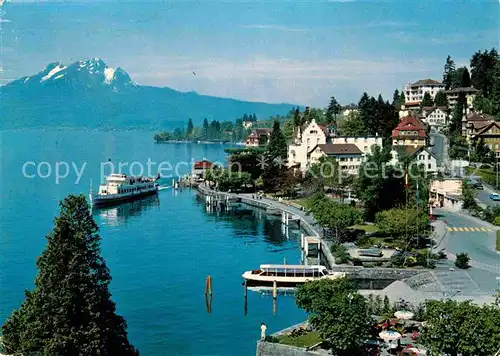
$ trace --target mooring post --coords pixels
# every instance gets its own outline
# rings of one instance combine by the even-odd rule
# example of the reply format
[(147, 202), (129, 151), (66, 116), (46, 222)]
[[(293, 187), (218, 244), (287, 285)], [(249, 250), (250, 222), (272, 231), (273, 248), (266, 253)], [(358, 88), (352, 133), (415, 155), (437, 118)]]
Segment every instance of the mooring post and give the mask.
[(206, 277), (205, 292), (205, 296), (209, 295), (212, 296), (212, 279), (210, 275)]
[(277, 283), (275, 279), (273, 282), (273, 299), (276, 299), (277, 297)]
[(244, 297), (247, 298), (247, 288), (248, 288), (247, 284), (247, 280), (245, 280), (244, 283)]

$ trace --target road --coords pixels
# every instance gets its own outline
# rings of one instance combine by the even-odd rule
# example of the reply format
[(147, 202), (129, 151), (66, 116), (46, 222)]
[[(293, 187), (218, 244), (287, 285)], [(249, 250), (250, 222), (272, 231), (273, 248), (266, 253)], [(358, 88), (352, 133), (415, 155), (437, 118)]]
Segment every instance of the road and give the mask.
[(462, 213), (451, 212), (443, 209), (435, 209), (434, 213), (443, 221), (447, 224), (447, 232), (440, 244), (438, 248), (443, 248), (448, 252), (448, 256), (452, 259), (459, 253), (466, 252), (471, 259), (471, 264), (472, 268), (467, 272), (474, 282), (483, 290), (494, 290), (499, 287), (496, 277), (500, 276), (500, 255), (495, 251), (496, 231), (492, 225)]
[(477, 190), (476, 200), (481, 204), (484, 204), (489, 206), (493, 206), (500, 205), (500, 201), (494, 201), (489, 198), (489, 195), (494, 193), (498, 193), (498, 191), (496, 191), (491, 187), (483, 183), (484, 189), (480, 190)]
[(432, 144), (431, 150), (437, 158), (437, 161), (438, 165), (441, 165), (448, 160), (448, 147), (447, 140), (445, 136), (439, 133), (435, 132), (431, 132), (430, 135), (430, 140), (431, 146)]

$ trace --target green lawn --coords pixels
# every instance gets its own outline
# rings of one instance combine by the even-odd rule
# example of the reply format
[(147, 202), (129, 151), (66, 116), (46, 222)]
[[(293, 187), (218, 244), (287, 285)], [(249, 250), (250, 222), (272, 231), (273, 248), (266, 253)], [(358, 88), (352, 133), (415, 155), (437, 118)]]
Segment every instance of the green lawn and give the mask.
[(293, 346), (302, 347), (309, 347), (317, 344), (322, 341), (320, 336), (316, 331), (312, 331), (297, 337), (292, 337), (288, 335), (282, 335), (278, 336), (280, 343)]
[(496, 250), (499, 251), (500, 251), (500, 230), (497, 230), (496, 235)]
[(297, 204), (309, 210), (310, 198), (299, 198), (301, 199), (297, 199), (290, 201)]
[(358, 224), (352, 226), (350, 226), (349, 229), (357, 229), (362, 230), (366, 232), (378, 232), (379, 230), (379, 228), (375, 225), (368, 225), (362, 224), (364, 225)]
[(476, 171), (471, 167), (467, 167), (466, 170), (467, 174), (471, 174), (474, 173), (474, 175), (480, 176), (483, 181), (484, 182), (494, 186), (496, 185), (496, 174), (493, 170), (492, 168), (479, 169)]

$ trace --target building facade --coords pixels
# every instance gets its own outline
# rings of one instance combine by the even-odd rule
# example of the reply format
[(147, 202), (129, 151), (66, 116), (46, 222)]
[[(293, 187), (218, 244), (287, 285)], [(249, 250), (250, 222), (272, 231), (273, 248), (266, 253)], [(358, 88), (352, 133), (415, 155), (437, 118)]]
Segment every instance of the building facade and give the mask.
[(476, 135), (491, 123), (495, 121), (495, 119), (493, 116), (481, 113), (469, 112), (466, 116), (465, 112), (462, 120), (462, 136), (466, 138), (469, 143), (472, 139), (472, 137)]
[(397, 126), (392, 132), (392, 142), (393, 146), (412, 146), (416, 147), (423, 146), (427, 146), (427, 130), (425, 126), (421, 120), (414, 116), (405, 116)]
[(437, 180), (438, 179), (431, 181), (429, 193), (430, 203), (431, 204), (436, 207), (443, 207), (448, 209), (457, 211), (461, 210), (463, 205), (462, 194), (462, 179), (447, 179)]
[(429, 93), (433, 100), (438, 91), (445, 89), (445, 85), (438, 81), (430, 79), (423, 79), (425, 80), (420, 80), (414, 83), (410, 83), (406, 84), (404, 89), (405, 99), (405, 107), (411, 107), (416, 105), (418, 106), (423, 99), (425, 93)]
[(252, 131), (246, 139), (244, 144), (248, 147), (259, 147), (266, 146), (269, 142), (269, 138), (272, 131), (272, 129), (268, 128), (259, 128), (252, 130)]
[(339, 166), (339, 168), (342, 174), (353, 175), (357, 175), (359, 171), (359, 168), (363, 160), (363, 152), (354, 144), (335, 144), (329, 143), (331, 144), (318, 144), (309, 152), (308, 159), (309, 164), (317, 163), (323, 157), (330, 157), (335, 158)]
[(495, 157), (500, 158), (500, 122), (495, 121), (491, 121), (480, 130), (476, 133), (472, 135), (471, 139), (476, 142), (481, 139), (483, 139), (486, 145), (495, 153)]
[(383, 143), (383, 138), (378, 136), (357, 137), (349, 136), (338, 136), (331, 139), (331, 144), (354, 144), (363, 154), (365, 156), (372, 153), (372, 149), (375, 144), (381, 147)]
[(422, 121), (428, 125), (428, 126), (437, 128), (446, 127), (448, 124), (448, 111), (447, 107), (440, 107), (434, 106), (432, 107), (424, 107), (422, 111), (423, 117)]
[(352, 113), (358, 113), (359, 111), (359, 109), (357, 105), (353, 103), (347, 105), (342, 108), (342, 114), (345, 116), (347, 116)]
[(288, 148), (288, 166), (300, 169), (300, 171), (305, 172), (308, 166), (308, 154), (312, 149), (314, 147), (320, 144), (325, 144), (330, 142), (332, 137), (336, 135), (335, 127), (333, 126), (323, 125), (317, 124), (314, 118), (310, 123), (306, 124), (302, 129), (297, 129), (294, 133), (292, 141)]
[(474, 100), (479, 91), (479, 90), (476, 89), (471, 87), (465, 87), (461, 88), (457, 88), (447, 91), (446, 90), (446, 95), (450, 108), (452, 108), (457, 104), (459, 96), (462, 92), (464, 94), (466, 99), (467, 105), (467, 109), (470, 109), (469, 110), (473, 108)]
[(395, 146), (391, 152), (392, 156), (391, 164), (395, 165), (399, 163), (401, 159), (406, 157), (410, 159), (412, 163), (416, 164), (424, 169), (426, 173), (433, 174), (438, 172), (438, 168), (437, 159), (435, 155), (430, 151), (430, 149), (424, 146), (417, 147), (411, 146)]

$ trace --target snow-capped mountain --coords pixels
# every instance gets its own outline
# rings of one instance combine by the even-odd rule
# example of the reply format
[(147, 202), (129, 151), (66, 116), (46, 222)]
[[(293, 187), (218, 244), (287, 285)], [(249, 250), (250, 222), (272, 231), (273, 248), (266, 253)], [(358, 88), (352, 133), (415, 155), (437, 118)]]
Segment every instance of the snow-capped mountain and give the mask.
[(75, 127), (124, 129), (137, 128), (159, 130), (185, 126), (189, 118), (200, 125), (204, 118), (233, 121), (245, 113), (255, 113), (259, 118), (266, 119), (272, 115), (285, 115), (294, 106), (287, 104), (270, 104), (244, 101), (200, 95), (194, 92), (183, 93), (167, 87), (138, 86), (124, 69), (119, 68), (113, 69), (99, 58), (81, 60), (71, 64), (64, 64), (60, 62), (51, 63), (37, 74), (20, 78), (0, 87), (2, 103), (0, 113), (1, 124), (4, 129), (38, 127)]
[(6, 85), (6, 88), (13, 86), (38, 87), (58, 87), (69, 86), (73, 87), (81, 86), (89, 88), (95, 88), (100, 86), (107, 87), (115, 91), (119, 91), (132, 87), (137, 87), (137, 84), (132, 81), (128, 73), (119, 67), (115, 69), (108, 66), (102, 59), (94, 58), (76, 62), (69, 65), (65, 65), (60, 62), (55, 62), (50, 64), (40, 72), (32, 76), (23, 77)]

